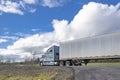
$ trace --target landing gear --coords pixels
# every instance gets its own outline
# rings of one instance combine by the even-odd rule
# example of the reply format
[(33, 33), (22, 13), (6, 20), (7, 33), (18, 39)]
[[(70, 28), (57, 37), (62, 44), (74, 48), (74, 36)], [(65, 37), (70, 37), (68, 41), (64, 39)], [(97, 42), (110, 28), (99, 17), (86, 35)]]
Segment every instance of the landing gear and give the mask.
[(90, 60), (89, 59), (85, 59), (84, 62), (85, 66), (87, 66), (87, 64)]

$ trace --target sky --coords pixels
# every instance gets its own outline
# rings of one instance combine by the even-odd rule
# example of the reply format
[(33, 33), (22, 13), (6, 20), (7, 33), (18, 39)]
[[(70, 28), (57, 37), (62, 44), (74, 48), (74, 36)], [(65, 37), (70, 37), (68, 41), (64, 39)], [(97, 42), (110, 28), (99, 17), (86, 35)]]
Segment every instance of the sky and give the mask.
[(17, 60), (23, 60), (27, 57), (31, 57), (31, 54), (35, 53), (40, 55), (44, 53), (50, 46), (55, 45), (59, 45), (59, 42), (70, 40), (72, 40), (80, 38), (87, 37), (104, 34), (107, 33), (115, 32), (119, 32), (120, 30), (120, 1), (118, 0), (0, 0), (0, 55), (4, 56), (5, 59), (9, 58)]

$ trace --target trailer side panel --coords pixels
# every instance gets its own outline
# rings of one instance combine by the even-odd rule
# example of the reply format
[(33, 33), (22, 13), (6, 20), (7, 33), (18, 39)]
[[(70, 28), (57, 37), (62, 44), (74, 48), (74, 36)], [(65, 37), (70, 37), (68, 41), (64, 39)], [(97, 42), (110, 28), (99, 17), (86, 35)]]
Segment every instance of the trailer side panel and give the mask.
[(109, 57), (118, 55), (119, 57), (120, 55), (120, 33), (113, 33), (109, 34), (106, 34), (104, 35), (91, 37), (83, 38), (75, 40), (63, 42), (60, 43), (60, 57), (61, 61), (63, 59), (68, 59), (79, 58), (83, 58), (90, 57), (88, 58), (97, 57), (106, 57), (104, 56)]

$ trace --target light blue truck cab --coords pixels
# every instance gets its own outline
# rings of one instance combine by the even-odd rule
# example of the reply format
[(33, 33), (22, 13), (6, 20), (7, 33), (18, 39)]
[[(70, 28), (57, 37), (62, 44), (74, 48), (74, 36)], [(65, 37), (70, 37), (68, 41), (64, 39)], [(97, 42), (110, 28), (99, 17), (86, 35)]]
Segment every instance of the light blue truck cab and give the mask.
[(57, 46), (53, 46), (49, 48), (42, 57), (42, 62), (41, 60), (40, 64), (45, 66), (45, 65), (49, 66), (54, 65), (58, 65), (59, 57), (59, 47)]

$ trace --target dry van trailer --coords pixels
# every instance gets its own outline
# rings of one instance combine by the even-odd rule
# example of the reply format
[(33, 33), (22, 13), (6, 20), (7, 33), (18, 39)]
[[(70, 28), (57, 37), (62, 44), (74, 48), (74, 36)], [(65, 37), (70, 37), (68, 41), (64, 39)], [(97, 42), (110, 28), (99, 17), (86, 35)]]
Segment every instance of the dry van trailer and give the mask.
[(120, 32), (115, 33), (107, 34), (106, 34), (98, 36), (89, 37), (85, 38), (82, 38), (74, 40), (62, 42), (60, 44), (59, 63), (58, 61), (59, 65), (81, 65), (81, 63), (85, 63), (86, 64), (91, 60), (105, 60), (112, 59), (110, 60), (115, 59), (120, 59)]

